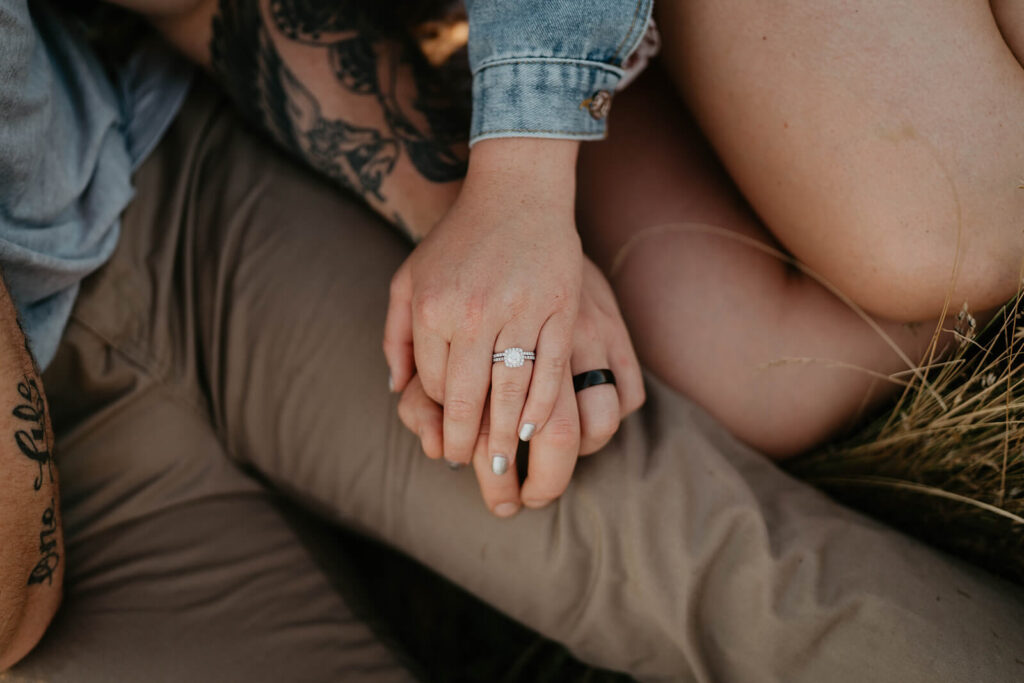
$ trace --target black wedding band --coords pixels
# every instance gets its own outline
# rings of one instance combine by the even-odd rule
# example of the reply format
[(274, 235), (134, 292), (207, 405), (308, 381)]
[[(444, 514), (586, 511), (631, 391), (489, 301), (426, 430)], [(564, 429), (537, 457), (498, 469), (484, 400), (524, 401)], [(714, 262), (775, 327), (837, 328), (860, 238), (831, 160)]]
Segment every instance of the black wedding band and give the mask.
[(616, 381), (613, 372), (609, 369), (598, 369), (584, 372), (573, 376), (573, 384), (575, 392), (579, 392), (591, 387), (607, 384), (615, 385)]

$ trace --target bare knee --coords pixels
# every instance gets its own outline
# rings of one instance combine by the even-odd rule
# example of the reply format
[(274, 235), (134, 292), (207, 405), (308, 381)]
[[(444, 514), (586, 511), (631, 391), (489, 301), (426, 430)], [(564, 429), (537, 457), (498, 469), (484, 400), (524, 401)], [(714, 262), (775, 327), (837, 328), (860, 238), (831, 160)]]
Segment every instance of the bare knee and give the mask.
[(996, 305), (1015, 290), (1021, 258), (1024, 192), (1018, 188), (1024, 163), (1024, 73), (1001, 36), (986, 3), (824, 3), (793, 0), (777, 3), (730, 2), (668, 3), (661, 7), (667, 64), (734, 179), (757, 212), (784, 245), (862, 306), (887, 319), (924, 320), (940, 312), (956, 274), (952, 297), (979, 309)]
[[(985, 206), (984, 197), (970, 197), (962, 201), (946, 192), (924, 192), (901, 202), (876, 202), (869, 210), (853, 211), (822, 228), (827, 233), (812, 244), (794, 250), (797, 256), (841, 296), (879, 318), (905, 322), (937, 319), (946, 305), (958, 308), (965, 302), (976, 312), (1000, 306), (1019, 288), (1024, 247), (1019, 227), (1024, 219), (1024, 213), (1005, 204)], [(869, 204), (868, 192), (861, 192), (860, 199)]]

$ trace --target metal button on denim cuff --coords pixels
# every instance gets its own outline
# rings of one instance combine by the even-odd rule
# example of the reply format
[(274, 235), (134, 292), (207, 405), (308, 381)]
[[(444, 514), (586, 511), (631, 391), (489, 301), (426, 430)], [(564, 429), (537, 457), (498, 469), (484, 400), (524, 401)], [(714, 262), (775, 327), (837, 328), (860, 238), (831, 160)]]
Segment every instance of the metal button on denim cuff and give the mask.
[(596, 120), (601, 120), (607, 117), (610, 110), (612, 99), (612, 94), (606, 90), (599, 90), (586, 102), (590, 115)]

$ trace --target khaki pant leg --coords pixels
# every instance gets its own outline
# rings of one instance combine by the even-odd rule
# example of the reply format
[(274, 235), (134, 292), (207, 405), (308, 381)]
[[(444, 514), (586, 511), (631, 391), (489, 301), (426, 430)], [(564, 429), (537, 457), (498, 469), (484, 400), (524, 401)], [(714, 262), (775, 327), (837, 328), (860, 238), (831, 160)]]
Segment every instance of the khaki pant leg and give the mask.
[[(57, 434), (66, 552), (65, 602), (41, 644), (2, 681), (93, 683), (113, 681), (168, 682), (412, 681), (409, 670), (351, 612), (334, 584), (345, 558), (330, 556), (338, 538), (317, 533), (282, 506), (281, 497), (247, 474), (225, 453), (195, 371), (204, 362), (188, 350), (195, 348), (184, 245), (198, 229), (187, 210), (187, 182), (196, 142), (203, 138), (201, 127), (181, 130), (176, 138), (161, 146), (141, 171), (138, 198), (125, 216), (123, 239), (111, 263), (86, 283), (56, 360), (44, 376)], [(151, 221), (144, 207), (157, 205), (165, 220)]]
[(555, 505), (502, 521), (487, 514), (471, 472), (454, 473), (421, 455), (415, 438), (398, 423), (380, 347), (389, 278), (408, 251), (401, 241), (329, 187), (254, 144), (228, 115), (210, 122), (197, 181), (191, 189), (198, 224), (209, 227), (189, 244), (198, 320), (199, 353), (212, 412), (232, 455), (257, 468), (281, 489), (333, 520), (367, 531), (427, 564), (531, 627), (570, 646), (582, 659), (649, 679), (719, 681), (1010, 681), (1024, 676), (1024, 602), (1020, 589), (957, 562), (834, 504), (739, 444), (694, 406), (652, 381), (645, 410), (628, 420), (609, 447), (582, 462), (568, 492)]

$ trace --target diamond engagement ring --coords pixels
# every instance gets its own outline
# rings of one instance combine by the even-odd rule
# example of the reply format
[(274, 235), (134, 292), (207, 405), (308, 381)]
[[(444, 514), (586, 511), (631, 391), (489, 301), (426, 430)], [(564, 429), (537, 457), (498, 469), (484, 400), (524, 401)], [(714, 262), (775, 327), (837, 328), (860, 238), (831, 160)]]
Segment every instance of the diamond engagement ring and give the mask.
[(492, 355), (492, 363), (504, 362), (505, 366), (511, 368), (523, 367), (525, 360), (535, 361), (536, 357), (535, 352), (529, 351), (525, 351), (521, 348), (517, 347), (512, 347)]

